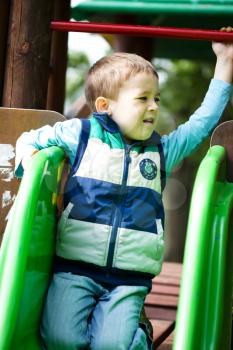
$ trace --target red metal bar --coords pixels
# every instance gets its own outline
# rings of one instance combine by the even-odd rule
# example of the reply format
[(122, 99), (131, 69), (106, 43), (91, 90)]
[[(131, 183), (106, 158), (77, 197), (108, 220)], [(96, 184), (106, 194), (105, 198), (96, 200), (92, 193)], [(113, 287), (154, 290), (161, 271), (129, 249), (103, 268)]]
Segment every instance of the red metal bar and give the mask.
[(204, 40), (211, 41), (224, 41), (233, 42), (233, 32), (225, 32), (218, 30), (207, 30), (184, 28), (163, 27), (151, 26), (132, 25), (124, 24), (101, 23), (87, 22), (70, 22), (54, 21), (50, 23), (53, 30), (66, 31), (96, 33), (121, 34), (124, 35), (145, 36), (152, 37), (159, 37), (179, 39)]

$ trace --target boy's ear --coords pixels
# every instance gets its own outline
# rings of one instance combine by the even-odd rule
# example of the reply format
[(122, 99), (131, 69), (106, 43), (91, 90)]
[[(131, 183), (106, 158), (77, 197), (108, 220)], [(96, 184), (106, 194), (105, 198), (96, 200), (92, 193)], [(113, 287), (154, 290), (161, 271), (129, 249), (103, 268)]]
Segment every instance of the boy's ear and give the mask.
[(109, 107), (109, 100), (106, 98), (102, 96), (101, 96), (97, 97), (97, 98), (95, 102), (95, 107), (97, 112), (106, 112), (110, 114)]

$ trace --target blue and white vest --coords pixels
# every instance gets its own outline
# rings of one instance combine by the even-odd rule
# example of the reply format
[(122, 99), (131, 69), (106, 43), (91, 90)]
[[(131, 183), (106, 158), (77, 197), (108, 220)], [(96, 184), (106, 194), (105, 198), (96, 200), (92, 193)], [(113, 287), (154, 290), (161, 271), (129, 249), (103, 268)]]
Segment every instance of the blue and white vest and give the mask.
[(58, 234), (56, 250), (57, 256), (64, 260), (92, 268), (109, 272), (114, 271), (120, 274), (128, 273), (151, 278), (160, 273), (163, 258), (164, 246), (164, 210), (162, 202), (162, 192), (165, 180), (164, 163), (164, 157), (159, 135), (155, 132), (149, 140), (136, 142), (131, 145), (126, 145), (117, 124), (105, 113), (94, 113), (90, 120), (82, 120), (82, 129), (75, 161), (66, 184), (64, 203), (65, 207), (58, 225)]

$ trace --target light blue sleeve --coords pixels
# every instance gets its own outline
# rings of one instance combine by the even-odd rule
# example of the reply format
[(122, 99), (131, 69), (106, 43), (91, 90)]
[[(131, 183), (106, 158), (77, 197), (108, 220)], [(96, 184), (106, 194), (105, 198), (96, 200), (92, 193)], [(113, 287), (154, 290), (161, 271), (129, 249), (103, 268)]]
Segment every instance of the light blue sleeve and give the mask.
[(173, 167), (174, 167), (183, 159), (191, 154), (202, 142), (205, 139), (210, 135), (212, 130), (217, 124), (230, 98), (230, 95), (232, 91), (232, 86), (222, 80), (212, 79), (206, 95), (201, 105), (194, 113), (187, 122), (181, 125), (175, 130), (168, 135), (162, 136), (161, 141), (163, 146), (165, 158), (167, 175), (169, 175)]
[(64, 150), (67, 155), (69, 159), (71, 164), (73, 164), (75, 159), (76, 154), (80, 136), (81, 128), (81, 121), (76, 118), (62, 122), (58, 122), (51, 126), (47, 125), (36, 130), (32, 130), (28, 132), (23, 133), (19, 138), (16, 143), (15, 175), (18, 177), (22, 177), (23, 173), (23, 168), (21, 162), (23, 157), (31, 155), (34, 150), (40, 150), (52, 146), (59, 146)]

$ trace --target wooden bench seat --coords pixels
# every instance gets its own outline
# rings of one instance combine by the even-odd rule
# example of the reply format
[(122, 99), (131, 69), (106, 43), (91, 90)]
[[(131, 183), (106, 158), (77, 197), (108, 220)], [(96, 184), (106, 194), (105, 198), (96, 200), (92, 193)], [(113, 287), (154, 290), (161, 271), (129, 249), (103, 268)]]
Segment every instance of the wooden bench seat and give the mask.
[(153, 328), (154, 348), (161, 350), (171, 350), (175, 324), (176, 314), (178, 302), (179, 291), (181, 275), (182, 265), (178, 263), (165, 262), (163, 265), (162, 272), (158, 277), (154, 278), (151, 292), (147, 297), (145, 303), (145, 308), (147, 317), (149, 318), (152, 324)]

